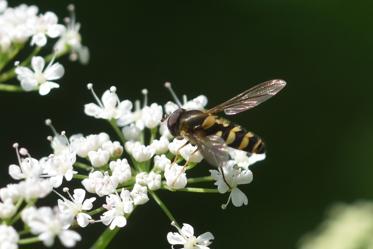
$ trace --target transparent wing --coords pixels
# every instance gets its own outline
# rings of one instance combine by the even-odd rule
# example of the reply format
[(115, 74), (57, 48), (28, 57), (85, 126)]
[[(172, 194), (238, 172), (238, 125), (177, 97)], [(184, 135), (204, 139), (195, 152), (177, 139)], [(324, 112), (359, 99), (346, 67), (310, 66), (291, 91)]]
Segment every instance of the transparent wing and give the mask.
[(201, 153), (206, 161), (210, 164), (217, 167), (221, 167), (225, 165), (225, 164), (229, 159), (229, 154), (228, 149), (224, 141), (221, 137), (215, 135), (205, 136), (200, 136), (193, 134), (195, 135), (191, 135), (193, 139), (196, 143)]
[(283, 88), (285, 87), (286, 83), (285, 81), (277, 79), (261, 83), (243, 92), (229, 100), (207, 111), (209, 113), (216, 113), (224, 111), (225, 115), (234, 115), (241, 112), (248, 110), (262, 103), (276, 94)]

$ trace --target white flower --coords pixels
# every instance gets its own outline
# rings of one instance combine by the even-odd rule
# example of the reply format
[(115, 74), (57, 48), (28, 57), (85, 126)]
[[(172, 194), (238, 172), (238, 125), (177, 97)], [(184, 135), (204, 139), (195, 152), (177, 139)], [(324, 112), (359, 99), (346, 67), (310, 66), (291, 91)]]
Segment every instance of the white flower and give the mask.
[(53, 186), (50, 180), (48, 179), (36, 179), (32, 178), (20, 182), (17, 184), (18, 192), (23, 199), (30, 200), (39, 198), (43, 198), (45, 197), (52, 192), (53, 188)]
[(187, 179), (185, 171), (185, 168), (176, 164), (171, 164), (173, 165), (168, 165), (165, 167), (165, 171), (164, 175), (166, 179), (166, 182), (167, 186), (173, 189), (179, 189), (184, 188), (187, 184)]
[(147, 184), (148, 173), (144, 172), (141, 172), (137, 174), (136, 177), (136, 183), (142, 185), (142, 186), (146, 186)]
[(3, 12), (0, 16), (0, 50), (5, 51), (12, 48), (13, 45), (17, 43), (24, 43), (29, 38), (33, 35), (32, 30), (29, 24), (33, 20), (38, 19), (37, 12), (38, 14), (38, 8), (35, 6), (29, 6), (22, 4), (14, 8), (7, 8), (7, 1), (2, 0), (0, 3), (0, 13)]
[(109, 135), (106, 133), (102, 132), (98, 134), (93, 134), (86, 137), (84, 137), (81, 135), (75, 135), (70, 138), (71, 146), (72, 150), (76, 152), (79, 157), (85, 158), (87, 157), (89, 152), (92, 151), (96, 151), (106, 142), (110, 140)]
[(147, 161), (151, 158), (152, 158), (155, 153), (155, 151), (153, 147), (151, 146), (146, 146), (142, 144), (139, 142), (128, 141), (127, 143), (126, 141), (125, 147), (128, 153), (129, 153), (133, 156), (136, 161), (141, 162)]
[(120, 157), (121, 156), (123, 152), (123, 148), (119, 142), (117, 141), (111, 142), (113, 141), (106, 141), (108, 142), (104, 142), (101, 147), (102, 149), (107, 151), (109, 152), (111, 157), (116, 158)]
[(34, 207), (30, 207), (23, 210), (21, 216), (24, 223), (28, 225), (31, 229), (31, 233), (37, 235), (40, 240), (47, 246), (53, 246), (56, 235), (65, 247), (74, 247), (77, 242), (81, 240), (81, 236), (77, 232), (70, 230), (66, 229), (66, 227), (70, 226), (70, 220), (63, 216), (55, 210), (48, 207), (42, 207), (37, 209)]
[(31, 91), (39, 88), (39, 95), (47, 95), (51, 89), (55, 88), (59, 88), (59, 84), (52, 81), (62, 78), (64, 73), (64, 69), (62, 65), (58, 63), (52, 64), (52, 62), (48, 64), (48, 66), (44, 69), (45, 65), (45, 61), (43, 57), (37, 56), (33, 57), (31, 62), (32, 70), (26, 67), (18, 66), (15, 71), (18, 79), (21, 83), (21, 87), (26, 91)]
[(44, 171), (45, 174), (50, 177), (50, 180), (54, 187), (55, 188), (59, 187), (62, 183), (64, 177), (67, 181), (71, 181), (73, 177), (73, 175), (78, 173), (78, 172), (74, 170), (73, 166), (76, 161), (76, 156), (75, 152), (70, 152), (69, 150), (65, 150), (64, 152), (58, 155), (53, 155), (49, 157), (46, 161)]
[(154, 170), (157, 172), (162, 172), (166, 169), (164, 168), (171, 166), (171, 161), (164, 155), (156, 155), (154, 158)]
[(122, 128), (122, 130), (124, 137), (127, 141), (136, 141), (140, 140), (142, 132), (143, 131), (136, 126), (137, 125), (131, 124), (126, 126)]
[[(55, 134), (51, 140), (51, 146), (55, 155), (57, 155), (65, 153), (65, 152), (70, 150), (70, 146), (66, 136), (58, 134)], [(51, 122), (48, 118), (46, 122), (47, 123), (51, 126)]]
[(0, 197), (3, 202), (7, 201), (8, 199), (11, 200), (12, 203), (15, 203), (22, 198), (22, 193), (20, 193), (19, 185), (17, 184), (8, 184), (7, 186), (0, 189)]
[[(169, 150), (172, 154), (176, 155), (177, 151), (178, 153), (179, 148), (180, 148), (185, 145), (188, 141), (185, 139), (177, 139), (175, 138), (170, 144), (169, 142), (169, 147), (168, 145)], [(179, 152), (180, 154), (180, 151)]]
[(231, 157), (235, 162), (236, 165), (242, 168), (247, 169), (248, 169), (249, 166), (257, 162), (265, 159), (265, 154), (252, 154), (249, 156), (247, 152), (240, 150), (235, 149), (228, 147), (229, 149), (229, 153)]
[[(160, 188), (161, 186), (161, 179), (162, 179), (161, 175), (152, 171), (149, 174), (145, 172), (138, 173), (136, 176), (136, 184), (144, 186), (146, 186), (151, 190), (156, 190)], [(136, 198), (133, 197), (134, 201)], [(144, 191), (147, 189), (143, 189)]]
[(58, 201), (58, 205), (59, 209), (63, 215), (66, 215), (67, 217), (76, 218), (78, 225), (82, 227), (86, 227), (92, 219), (90, 215), (87, 214), (83, 211), (87, 211), (92, 209), (93, 205), (93, 202), (97, 199), (94, 197), (85, 200), (86, 191), (83, 189), (75, 189), (74, 192), (73, 196), (70, 196), (71, 200), (69, 200), (61, 195), (62, 201), (60, 198)]
[(154, 149), (156, 154), (163, 154), (167, 152), (168, 150), (169, 141), (165, 136), (161, 136), (159, 140), (153, 140), (153, 143), (152, 141), (151, 145)]
[(147, 185), (149, 189), (155, 191), (153, 190), (158, 190), (161, 186), (161, 181), (162, 179), (161, 175), (156, 173), (152, 171), (152, 172), (149, 173), (147, 179)]
[(51, 38), (55, 38), (58, 37), (64, 32), (65, 28), (63, 25), (58, 24), (58, 17), (52, 12), (49, 11), (47, 12), (36, 19), (30, 20), (30, 28), (32, 28), (33, 32), (33, 36), (31, 41), (31, 45), (32, 45), (36, 44), (37, 46), (42, 47), (46, 45), (47, 41), (47, 36)]
[(231, 200), (234, 206), (239, 207), (243, 205), (247, 205), (248, 201), (247, 197), (237, 186), (243, 184), (248, 184), (252, 181), (253, 177), (252, 172), (248, 169), (246, 170), (235, 166), (235, 162), (231, 160), (223, 167), (224, 177), (220, 171), (214, 170), (210, 170), (211, 176), (216, 180), (215, 185), (217, 186), (220, 193), (225, 193), (229, 190), (231, 192), (228, 199), (227, 203), (222, 206), (224, 210)]
[(5, 202), (0, 202), (0, 219), (6, 219), (10, 218), (16, 213), (17, 209), (17, 208), (14, 204), (11, 199), (7, 199), (3, 201)]
[(11, 226), (5, 225), (6, 224), (1, 224), (0, 227), (0, 249), (17, 249), (18, 247), (17, 242), (18, 244), (19, 238), (19, 236), (16, 230)]
[(189, 143), (190, 144), (185, 145), (188, 141), (185, 139), (177, 139), (175, 138), (169, 145), (168, 147), (171, 153), (175, 154), (176, 156), (176, 153), (180, 153), (180, 154), (186, 161), (191, 162), (199, 163), (203, 160), (203, 156), (201, 154), (198, 150), (198, 147), (193, 145)]
[(117, 186), (117, 182), (111, 178), (107, 172), (102, 173), (101, 171), (94, 171), (89, 174), (88, 178), (84, 179), (82, 182), (82, 184), (87, 191), (91, 193), (95, 193), (99, 196), (101, 197), (115, 192)]
[(76, 22), (74, 7), (73, 5), (69, 5), (68, 7), (71, 12), (71, 17), (67, 19), (66, 28), (59, 39), (54, 46), (54, 50), (57, 54), (65, 51), (65, 49), (71, 48), (70, 59), (74, 61), (78, 58), (82, 64), (87, 64), (89, 60), (89, 51), (88, 47), (82, 45), (82, 38), (79, 32), (80, 28), (80, 23)]
[(29, 157), (20, 160), (20, 164), (19, 166), (14, 164), (10, 165), (8, 170), (9, 174), (12, 178), (16, 180), (27, 179), (36, 179), (40, 178), (43, 172), (43, 167), (41, 163), (37, 160), (33, 158)]
[(182, 245), (181, 249), (209, 249), (208, 245), (209, 246), (214, 238), (214, 236), (209, 232), (204, 233), (199, 236), (198, 237), (194, 236), (194, 230), (192, 226), (188, 224), (184, 223), (181, 229), (177, 228), (174, 224), (171, 225), (175, 226), (178, 230), (178, 233), (174, 233), (170, 232), (167, 234), (167, 238), (168, 242), (172, 245), (172, 249), (174, 245)]
[(116, 193), (110, 195), (106, 197), (106, 205), (103, 207), (108, 210), (101, 216), (102, 223), (106, 225), (110, 225), (110, 229), (114, 229), (116, 227), (123, 227), (126, 225), (127, 221), (125, 216), (129, 214), (133, 211), (133, 201), (130, 192), (127, 190), (122, 189), (120, 196)]
[(162, 119), (163, 112), (162, 111), (162, 106), (159, 105), (155, 103), (154, 103), (149, 106), (145, 106), (142, 110), (142, 119), (145, 126), (150, 129), (154, 128), (159, 125)]
[[(204, 110), (204, 108), (207, 104), (208, 101), (206, 96), (202, 95), (200, 95), (197, 97), (189, 101), (187, 100), (185, 94), (184, 96), (183, 103), (181, 103), (179, 99), (175, 99), (175, 103), (171, 101), (167, 102), (165, 105), (165, 110), (166, 114), (170, 114), (172, 113), (181, 107), (182, 108), (186, 110)], [(173, 92), (172, 88), (165, 86), (168, 88)], [(174, 97), (178, 97), (175, 94)]]
[[(118, 97), (116, 93), (116, 88), (111, 86), (110, 90), (106, 90), (100, 99), (96, 98), (98, 104), (92, 103), (86, 104), (84, 107), (84, 111), (86, 115), (94, 117), (100, 119), (107, 119), (105, 120), (117, 119), (126, 113), (130, 112), (132, 108), (132, 104), (129, 100), (125, 100), (120, 102)], [(93, 91), (92, 84), (88, 84), (88, 89), (92, 90), (92, 93), (95, 97), (96, 95)]]
[(100, 167), (108, 163), (110, 159), (110, 154), (108, 151), (100, 149), (96, 150), (98, 151), (92, 151), (88, 152), (88, 157), (93, 167)]
[(133, 198), (133, 203), (136, 205), (142, 205), (149, 201), (149, 199), (147, 193), (147, 189), (146, 187), (136, 183), (133, 188), (130, 194), (131, 194), (132, 200)]
[(167, 123), (168, 122), (163, 122), (160, 124), (159, 131), (162, 137), (165, 137), (169, 140), (171, 140), (173, 137), (168, 128)]
[(110, 169), (112, 173), (111, 178), (114, 183), (118, 185), (127, 181), (131, 178), (132, 175), (130, 166), (127, 160), (128, 159), (118, 159), (115, 161), (111, 161), (109, 165)]

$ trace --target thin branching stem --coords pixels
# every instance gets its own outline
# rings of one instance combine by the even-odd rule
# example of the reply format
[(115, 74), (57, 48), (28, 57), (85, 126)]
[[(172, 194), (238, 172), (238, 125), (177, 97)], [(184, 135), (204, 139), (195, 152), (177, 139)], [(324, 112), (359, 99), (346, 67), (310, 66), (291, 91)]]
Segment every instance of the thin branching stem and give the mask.
[(152, 197), (159, 206), (170, 220), (179, 228), (181, 228), (180, 227), (174, 216), (173, 216), (171, 212), (163, 202), (154, 192), (149, 190), (149, 194), (150, 193)]
[(205, 182), (210, 182), (215, 180), (210, 176), (205, 176), (203, 177), (189, 178), (187, 181), (188, 184), (191, 184)]
[(35, 236), (37, 237), (32, 237), (19, 240), (18, 243), (18, 244), (23, 245), (35, 243), (40, 242), (40, 241), (39, 237)]
[[(96, 241), (91, 247), (90, 249), (106, 249), (110, 243), (121, 229), (117, 227), (113, 228), (115, 229), (110, 229), (109, 226), (100, 236)], [(129, 219), (130, 215), (132, 214), (134, 210), (133, 209), (132, 213), (126, 216), (127, 219)]]
[(79, 174), (76, 174), (72, 177), (75, 179), (83, 180), (87, 178), (88, 178), (88, 176)]
[(75, 162), (73, 166), (84, 170), (89, 172), (93, 169), (90, 165), (83, 163), (79, 162)]
[(164, 185), (163, 184), (162, 189), (168, 190), (174, 192), (178, 191), (179, 192), (184, 192), (201, 193), (218, 193), (220, 192), (216, 189), (206, 188), (198, 188), (190, 187), (178, 189), (172, 189), (167, 186)]

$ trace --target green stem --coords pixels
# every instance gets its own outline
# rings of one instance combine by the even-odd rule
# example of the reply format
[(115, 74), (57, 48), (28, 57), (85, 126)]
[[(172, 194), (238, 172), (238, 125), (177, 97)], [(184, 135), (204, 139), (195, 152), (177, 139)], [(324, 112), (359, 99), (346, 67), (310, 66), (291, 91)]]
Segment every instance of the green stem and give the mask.
[(149, 194), (150, 193), (152, 197), (155, 201), (160, 207), (166, 215), (171, 221), (172, 222), (173, 222), (179, 229), (180, 227), (176, 220), (169, 209), (167, 207), (162, 201), (154, 192), (149, 190)]
[(207, 182), (214, 181), (214, 179), (210, 176), (203, 176), (205, 177), (189, 178), (187, 181), (188, 184), (199, 183), (203, 182)]
[(126, 141), (122, 132), (116, 123), (116, 120), (113, 119), (109, 121), (109, 122), (116, 133), (120, 139), (124, 147)]
[(21, 212), (19, 212), (19, 208), (20, 208), (23, 202), (22, 198), (21, 200), (18, 201), (16, 205), (17, 213), (11, 220), (9, 223), (11, 225), (17, 222), (19, 219), (21, 215)]
[[(4, 84), (0, 83), (0, 91), (16, 92), (20, 92), (25, 91), (19, 86), (7, 84)], [(0, 77), (1, 79), (1, 75)]]
[(75, 162), (73, 166), (74, 166), (81, 169), (85, 170), (89, 172), (93, 169), (92, 167), (84, 163), (79, 162)]
[(22, 245), (35, 243), (40, 242), (40, 239), (37, 237), (32, 237), (28, 238), (22, 239), (18, 241), (18, 244)]
[(156, 137), (157, 135), (157, 128), (153, 128), (152, 130), (151, 128), (151, 134), (149, 144), (151, 144)]
[(172, 189), (166, 186), (163, 186), (163, 190), (164, 189), (175, 192), (175, 191), (184, 192), (202, 193), (218, 193), (220, 192), (216, 189), (204, 188), (196, 188), (190, 187), (178, 189)]
[(52, 59), (56, 59), (63, 56), (69, 52), (71, 50), (67, 48), (64, 49), (64, 50), (57, 54), (56, 53), (52, 53), (46, 56), (44, 57), (46, 58), (44, 58), (46, 62), (50, 62)]
[(118, 232), (119, 232), (120, 228), (117, 227), (112, 230), (108, 227), (104, 232), (97, 240), (94, 244), (90, 249), (105, 249), (113, 239)]
[[(41, 48), (42, 47), (35, 47), (35, 48), (31, 54), (21, 63), (20, 62), (19, 66), (25, 66), (29, 64), (33, 57), (37, 55), (40, 52)], [(15, 68), (13, 68), (5, 72), (0, 75), (0, 82), (4, 82), (14, 77), (15, 75)]]
[(30, 233), (30, 230), (29, 229), (25, 229), (23, 230), (19, 232), (18, 231), (19, 236), (22, 236)]
[[(120, 228), (116, 227), (112, 230), (108, 227), (101, 235), (91, 247), (90, 249), (103, 249), (107, 248), (107, 247), (114, 238), (116, 234), (120, 231)], [(127, 219), (129, 219), (130, 215), (132, 214), (134, 210), (133, 209), (132, 213), (126, 216)]]
[(88, 215), (92, 216), (102, 212), (105, 210), (103, 207), (99, 207), (101, 208), (98, 208), (87, 213)]
[(4, 57), (0, 57), (2, 59), (5, 57), (5, 61), (0, 59), (1, 62), (4, 62), (0, 64), (0, 71), (12, 60), (15, 58), (24, 46), (27, 43), (18, 43), (13, 46), (13, 49), (9, 49), (12, 51), (10, 53), (6, 53), (4, 56)]
[(83, 180), (87, 178), (88, 178), (88, 176), (79, 174), (76, 174), (72, 177), (75, 179)]
[(121, 184), (117, 187), (118, 189), (121, 188), (119, 189), (126, 187), (128, 187), (134, 185), (136, 181), (135, 177), (131, 177), (130, 179), (125, 182)]

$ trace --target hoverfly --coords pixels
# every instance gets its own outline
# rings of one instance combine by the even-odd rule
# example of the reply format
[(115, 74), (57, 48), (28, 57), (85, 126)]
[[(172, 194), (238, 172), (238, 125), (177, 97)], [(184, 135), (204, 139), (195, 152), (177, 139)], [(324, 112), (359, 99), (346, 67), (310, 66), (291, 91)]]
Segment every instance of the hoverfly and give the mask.
[(265, 147), (262, 139), (253, 133), (249, 132), (239, 125), (235, 124), (224, 118), (217, 116), (218, 113), (223, 112), (227, 115), (234, 115), (253, 108), (267, 100), (279, 92), (287, 83), (282, 80), (276, 79), (261, 83), (241, 93), (225, 102), (214, 107), (206, 111), (194, 110), (186, 110), (180, 107), (169, 116), (167, 122), (168, 129), (174, 137), (185, 138), (189, 141), (181, 147), (189, 143), (197, 146), (197, 150), (199, 150), (207, 162), (213, 166), (221, 168), (229, 159), (228, 147), (245, 151), (250, 154), (261, 154), (265, 153)]

